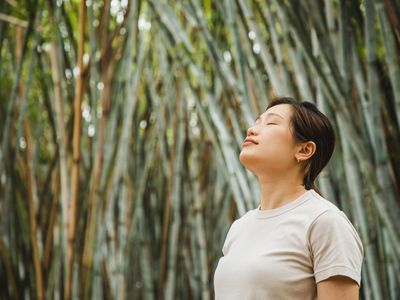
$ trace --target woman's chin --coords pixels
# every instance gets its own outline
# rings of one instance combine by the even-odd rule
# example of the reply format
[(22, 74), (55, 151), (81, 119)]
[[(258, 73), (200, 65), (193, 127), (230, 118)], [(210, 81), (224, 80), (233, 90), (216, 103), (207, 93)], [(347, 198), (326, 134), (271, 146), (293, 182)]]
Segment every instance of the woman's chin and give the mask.
[(242, 151), (239, 156), (239, 160), (244, 167), (251, 171), (252, 171), (256, 168), (254, 167), (260, 164), (259, 160), (255, 159), (254, 155), (252, 155), (248, 153), (245, 152), (247, 151)]

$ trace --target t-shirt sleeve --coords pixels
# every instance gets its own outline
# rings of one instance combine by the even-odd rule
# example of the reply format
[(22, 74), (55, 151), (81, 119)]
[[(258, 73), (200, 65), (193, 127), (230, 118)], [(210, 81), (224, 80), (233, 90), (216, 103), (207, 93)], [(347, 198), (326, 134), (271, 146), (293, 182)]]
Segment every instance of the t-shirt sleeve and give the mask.
[(345, 214), (341, 211), (327, 210), (316, 218), (310, 226), (308, 235), (310, 248), (313, 261), (314, 272), (314, 276), (317, 283), (332, 276), (339, 275), (348, 277), (354, 280), (360, 287), (362, 262), (364, 255), (364, 251), (362, 243), (357, 232)]

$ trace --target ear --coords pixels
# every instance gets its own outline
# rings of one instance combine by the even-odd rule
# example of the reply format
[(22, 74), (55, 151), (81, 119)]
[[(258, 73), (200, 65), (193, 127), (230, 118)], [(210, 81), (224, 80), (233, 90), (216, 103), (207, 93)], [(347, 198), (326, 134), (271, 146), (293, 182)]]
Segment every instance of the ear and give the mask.
[(309, 141), (307, 142), (306, 142), (299, 144), (297, 151), (295, 154), (295, 158), (299, 163), (305, 161), (313, 156), (316, 151), (316, 145), (313, 141)]

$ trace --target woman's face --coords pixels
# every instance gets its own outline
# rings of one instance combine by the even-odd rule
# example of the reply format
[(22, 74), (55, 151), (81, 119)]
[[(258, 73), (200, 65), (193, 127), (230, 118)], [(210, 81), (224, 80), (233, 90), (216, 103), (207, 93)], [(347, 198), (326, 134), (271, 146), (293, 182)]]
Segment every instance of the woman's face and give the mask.
[(277, 175), (288, 170), (297, 164), (295, 156), (296, 150), (296, 143), (290, 125), (290, 120), (292, 113), (292, 107), (288, 104), (280, 104), (270, 108), (262, 114), (257, 119), (254, 125), (248, 129), (247, 135), (246, 139), (252, 139), (256, 143), (250, 142), (244, 142), (242, 148), (239, 158), (241, 163), (248, 169), (257, 175), (273, 172)]

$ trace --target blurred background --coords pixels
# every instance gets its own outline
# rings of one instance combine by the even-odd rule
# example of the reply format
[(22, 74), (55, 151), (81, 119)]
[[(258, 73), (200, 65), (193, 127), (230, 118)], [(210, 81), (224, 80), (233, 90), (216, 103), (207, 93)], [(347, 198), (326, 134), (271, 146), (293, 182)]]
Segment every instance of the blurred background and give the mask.
[(274, 96), (290, 96), (314, 102), (334, 123), (337, 140), (336, 150), (330, 164), (319, 177), (318, 186), (322, 195), (340, 207), (350, 218), (363, 240), (365, 252), (360, 299), (400, 299), (400, 0), (310, 0), (300, 1), (278, 0), (259, 1), (255, 0), (0, 0), (0, 299), (213, 299), (213, 275), (231, 222), (259, 204), (258, 179), (240, 164), (238, 157), (246, 131)]

